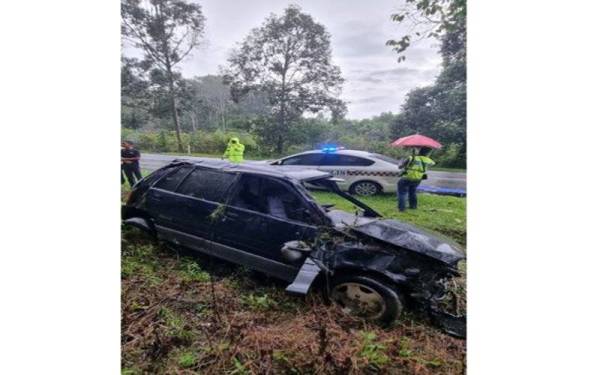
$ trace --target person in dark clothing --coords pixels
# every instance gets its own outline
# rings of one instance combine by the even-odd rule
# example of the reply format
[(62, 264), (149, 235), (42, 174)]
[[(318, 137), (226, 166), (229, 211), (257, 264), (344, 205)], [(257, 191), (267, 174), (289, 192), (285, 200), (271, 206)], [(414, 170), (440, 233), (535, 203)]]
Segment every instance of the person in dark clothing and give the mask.
[(137, 181), (142, 179), (141, 173), (139, 165), (140, 155), (139, 151), (135, 149), (133, 143), (130, 141), (122, 141), (121, 157), (122, 169), (126, 176), (130, 186), (133, 187)]

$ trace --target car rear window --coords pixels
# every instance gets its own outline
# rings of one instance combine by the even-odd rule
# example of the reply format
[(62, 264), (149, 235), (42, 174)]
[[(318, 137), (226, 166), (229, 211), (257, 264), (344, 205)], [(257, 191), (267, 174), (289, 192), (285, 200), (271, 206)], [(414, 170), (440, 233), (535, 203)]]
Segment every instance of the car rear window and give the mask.
[(372, 156), (376, 158), (393, 164), (397, 165), (401, 162), (400, 161), (396, 159), (385, 155), (373, 153)]
[(318, 153), (310, 153), (312, 154), (307, 154), (295, 156), (288, 158), (283, 160), (281, 164), (284, 165), (320, 165), (322, 157), (322, 154)]
[(227, 191), (233, 183), (236, 176), (236, 174), (199, 168), (197, 168), (184, 180), (177, 190), (178, 193), (187, 195), (215, 202), (222, 203), (224, 202)]
[(164, 177), (157, 182), (155, 186), (157, 188), (170, 191), (175, 191), (175, 190), (179, 184), (183, 179), (194, 167), (188, 165), (184, 165)]

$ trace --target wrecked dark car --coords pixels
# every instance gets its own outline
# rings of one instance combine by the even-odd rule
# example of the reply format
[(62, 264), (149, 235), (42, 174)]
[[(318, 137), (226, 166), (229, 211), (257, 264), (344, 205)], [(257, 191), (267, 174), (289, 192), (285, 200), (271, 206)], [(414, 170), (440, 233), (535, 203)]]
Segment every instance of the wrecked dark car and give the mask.
[[(123, 223), (141, 228), (159, 239), (251, 268), (288, 282), (287, 291), (304, 295), (312, 288), (319, 288), (348, 313), (384, 323), (395, 320), (404, 307), (409, 305), (422, 312), (449, 333), (461, 337), (465, 335), (465, 319), (441, 311), (439, 304), (446, 297), (446, 282), (459, 275), (458, 263), (466, 258), (458, 246), (433, 234), (396, 220), (383, 219), (380, 214), (352, 196), (340, 190), (331, 174), (315, 170), (290, 170), (280, 167), (230, 163), (212, 159), (199, 161), (177, 160), (151, 174), (136, 184), (123, 208)], [(333, 205), (319, 205), (308, 192), (307, 185), (329, 190), (350, 201), (358, 208), (356, 214), (334, 209)]]

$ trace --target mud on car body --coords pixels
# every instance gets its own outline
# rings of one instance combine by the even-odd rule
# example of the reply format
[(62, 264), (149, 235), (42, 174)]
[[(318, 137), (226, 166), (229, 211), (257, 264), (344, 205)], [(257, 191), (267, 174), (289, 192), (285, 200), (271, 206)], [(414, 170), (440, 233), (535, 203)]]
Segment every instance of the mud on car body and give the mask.
[[(200, 161), (177, 160), (151, 174), (135, 185), (123, 210), (123, 223), (143, 229), (159, 239), (255, 269), (288, 282), (287, 291), (304, 294), (317, 287), (349, 313), (388, 324), (396, 319), (405, 306), (412, 306), (417, 310), (425, 313), (448, 332), (457, 336), (465, 336), (464, 318), (442, 312), (439, 305), (446, 295), (445, 282), (458, 275), (457, 264), (465, 258), (459, 247), (450, 241), (400, 221), (384, 219), (374, 210), (339, 188), (335, 179), (329, 172), (232, 163), (207, 159)], [(358, 209), (356, 215), (335, 209), (332, 205), (318, 205), (304, 185), (316, 185), (337, 194), (353, 203)]]

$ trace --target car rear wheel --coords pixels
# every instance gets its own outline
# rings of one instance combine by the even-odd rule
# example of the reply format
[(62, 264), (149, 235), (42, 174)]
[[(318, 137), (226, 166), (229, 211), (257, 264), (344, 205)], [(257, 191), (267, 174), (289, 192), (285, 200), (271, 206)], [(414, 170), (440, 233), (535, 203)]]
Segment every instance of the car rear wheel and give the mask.
[(379, 193), (381, 189), (379, 185), (373, 182), (369, 181), (360, 181), (353, 184), (349, 189), (351, 194), (362, 196), (371, 196)]
[(363, 318), (367, 320), (376, 321), (385, 324), (391, 323), (398, 317), (403, 308), (403, 302), (401, 297), (394, 288), (370, 276), (364, 276), (356, 275), (354, 276), (345, 276), (334, 279), (331, 291), (331, 299), (340, 306), (345, 313)]

